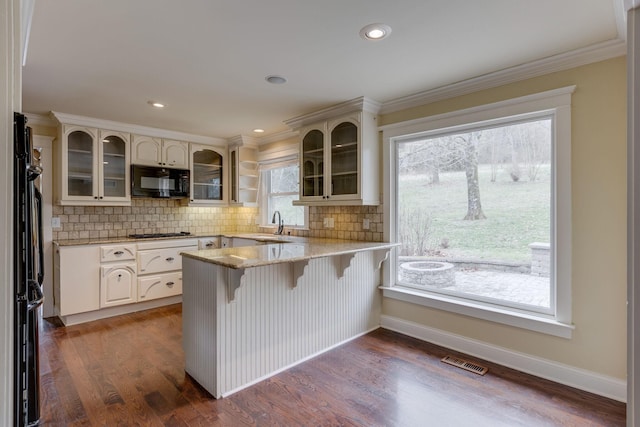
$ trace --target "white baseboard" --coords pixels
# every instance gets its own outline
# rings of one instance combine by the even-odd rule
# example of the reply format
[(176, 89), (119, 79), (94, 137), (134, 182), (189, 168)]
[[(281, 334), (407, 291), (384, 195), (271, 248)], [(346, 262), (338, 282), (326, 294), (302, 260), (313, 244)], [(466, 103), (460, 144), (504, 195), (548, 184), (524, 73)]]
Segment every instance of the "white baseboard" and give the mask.
[(627, 385), (625, 380), (607, 376), (545, 359), (518, 352), (465, 337), (390, 316), (381, 315), (381, 327), (394, 331), (456, 351), (457, 351), (552, 381), (622, 402), (627, 402)]
[(61, 320), (65, 326), (70, 326), (78, 324), (136, 312), (151, 309), (182, 302), (182, 294), (174, 296), (136, 303), (110, 307), (94, 311), (64, 316), (60, 316), (59, 313), (55, 313)]

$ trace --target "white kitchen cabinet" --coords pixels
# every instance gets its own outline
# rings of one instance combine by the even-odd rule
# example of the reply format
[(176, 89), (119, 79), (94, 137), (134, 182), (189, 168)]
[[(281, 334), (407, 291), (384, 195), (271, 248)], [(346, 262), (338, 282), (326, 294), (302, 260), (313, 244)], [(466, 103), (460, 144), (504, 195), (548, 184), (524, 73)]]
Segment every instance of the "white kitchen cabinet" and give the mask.
[(190, 205), (209, 206), (223, 205), (227, 204), (226, 165), (227, 151), (226, 147), (220, 147), (192, 144), (190, 150), (191, 174)]
[(146, 301), (182, 294), (182, 261), (181, 252), (198, 250), (198, 241), (194, 239), (177, 240), (172, 240), (148, 242), (138, 244), (137, 259), (137, 290), (138, 302)]
[(156, 299), (182, 294), (182, 273), (180, 272), (165, 273), (165, 274), (145, 276), (138, 281), (138, 300), (141, 301)]
[(287, 124), (300, 132), (300, 200), (293, 203), (297, 205), (378, 205), (380, 201), (380, 182), (379, 145), (376, 118), (379, 104), (365, 98), (358, 98), (330, 109), (289, 120)]
[(104, 308), (114, 306), (135, 303), (137, 299), (136, 266), (136, 245), (132, 243), (122, 243), (124, 244), (104, 245), (100, 246), (100, 308)]
[(137, 302), (136, 263), (134, 262), (122, 264), (118, 263), (105, 265), (101, 266), (100, 287), (100, 308), (133, 303)]
[(131, 147), (131, 163), (140, 165), (157, 166), (180, 169), (189, 169), (189, 144), (185, 142), (146, 136), (138, 135), (133, 135)]
[(266, 244), (265, 242), (252, 239), (236, 237), (229, 237), (223, 236), (221, 239), (221, 248), (232, 248), (252, 246), (257, 246)]
[(229, 151), (231, 172), (230, 170), (230, 202), (235, 205), (246, 206), (257, 206), (257, 199), (259, 183), (259, 175), (257, 157), (257, 148), (253, 146), (243, 145), (237, 145), (231, 147)]
[(148, 274), (176, 270), (181, 268), (181, 257), (178, 253), (184, 249), (181, 248), (161, 248), (163, 249), (158, 249), (139, 251), (137, 262), (139, 274)]
[(130, 205), (130, 188), (129, 184), (130, 176), (130, 135), (126, 133), (62, 123), (59, 128), (59, 135), (54, 144), (56, 168), (54, 183), (56, 202), (61, 205)]
[(215, 237), (210, 237), (202, 238), (198, 239), (198, 249), (216, 249), (220, 247), (220, 237), (218, 236), (213, 236)]
[(100, 309), (100, 286), (99, 282), (100, 272), (100, 246), (89, 245), (77, 246), (62, 246), (56, 245), (54, 253), (54, 303), (58, 315), (66, 316)]
[(100, 261), (104, 263), (105, 262), (132, 260), (136, 260), (136, 245), (132, 243), (130, 244), (126, 244), (106, 245), (100, 246)]

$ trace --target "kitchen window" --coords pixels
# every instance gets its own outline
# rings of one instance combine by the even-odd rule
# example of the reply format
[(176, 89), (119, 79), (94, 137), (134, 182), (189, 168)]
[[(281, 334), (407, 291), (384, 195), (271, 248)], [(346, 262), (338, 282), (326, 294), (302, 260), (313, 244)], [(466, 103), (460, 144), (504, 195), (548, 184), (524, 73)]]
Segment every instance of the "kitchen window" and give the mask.
[(393, 253), (384, 288), (385, 296), (568, 338), (571, 334), (571, 282), (570, 99), (573, 88), (565, 88), (526, 97), (410, 122), (382, 127), (385, 150), (385, 233), (388, 240), (402, 244)]
[(271, 227), (275, 226), (272, 221), (275, 210), (279, 212), (284, 223), (285, 227), (296, 228), (307, 228), (308, 220), (308, 208), (303, 206), (293, 206), (292, 202), (299, 199), (299, 164), (297, 160), (274, 163), (267, 165), (261, 165), (261, 179), (262, 183), (261, 200), (261, 205), (267, 209), (262, 209), (261, 221), (262, 227)]

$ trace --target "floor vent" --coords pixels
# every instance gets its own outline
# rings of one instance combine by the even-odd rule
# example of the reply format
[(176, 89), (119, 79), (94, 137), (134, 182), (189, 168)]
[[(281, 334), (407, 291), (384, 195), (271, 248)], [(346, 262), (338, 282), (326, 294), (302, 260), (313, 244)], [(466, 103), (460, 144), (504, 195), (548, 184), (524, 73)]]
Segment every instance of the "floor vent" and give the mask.
[(460, 368), (480, 375), (484, 375), (488, 372), (488, 368), (463, 359), (462, 359), (449, 355), (440, 360), (443, 362)]

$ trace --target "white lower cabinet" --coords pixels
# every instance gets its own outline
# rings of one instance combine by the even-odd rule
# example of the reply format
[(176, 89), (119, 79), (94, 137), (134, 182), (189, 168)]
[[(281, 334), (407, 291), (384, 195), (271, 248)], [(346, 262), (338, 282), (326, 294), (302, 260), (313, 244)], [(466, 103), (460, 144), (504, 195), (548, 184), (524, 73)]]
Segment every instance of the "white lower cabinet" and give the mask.
[[(66, 325), (75, 324), (162, 305), (180, 302), (179, 297), (182, 293), (182, 258), (180, 253), (186, 251), (194, 251), (198, 249), (198, 239), (173, 239), (110, 244), (65, 245), (55, 244), (54, 268), (54, 304), (57, 314)], [(142, 303), (153, 300), (159, 300), (146, 304)], [(166, 301), (158, 301), (166, 297)]]
[(100, 285), (99, 281), (100, 269), (100, 246), (84, 245), (82, 246), (56, 246), (54, 256), (54, 302), (59, 316), (66, 316), (100, 309)]
[(136, 270), (136, 266), (135, 262), (124, 264), (114, 264), (101, 267), (100, 287), (101, 291), (100, 300), (100, 307), (103, 308), (113, 306), (133, 303), (137, 302)]
[[(140, 251), (138, 254), (138, 270), (139, 274), (148, 274), (181, 269), (181, 257), (179, 253), (186, 249), (179, 247), (175, 248), (171, 248)], [(192, 249), (187, 250), (197, 250), (197, 245)]]
[(182, 294), (182, 273), (180, 272), (167, 273), (158, 275), (153, 275), (146, 277), (138, 278), (138, 300), (141, 301), (148, 300)]
[(138, 245), (137, 259), (138, 285), (138, 301), (140, 302), (182, 294), (182, 261), (181, 252), (198, 250), (198, 241), (194, 239), (185, 240), (176, 240), (144, 243)]

